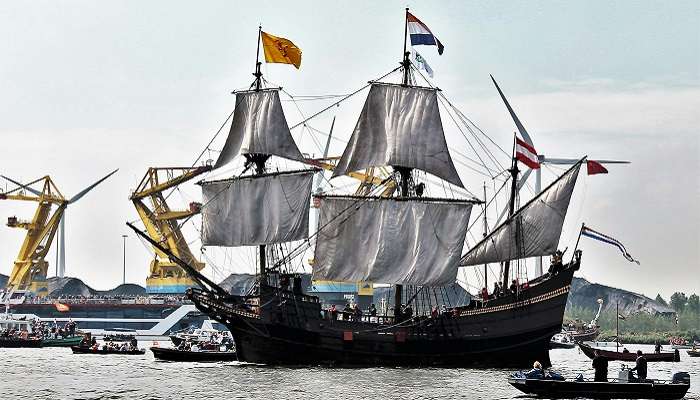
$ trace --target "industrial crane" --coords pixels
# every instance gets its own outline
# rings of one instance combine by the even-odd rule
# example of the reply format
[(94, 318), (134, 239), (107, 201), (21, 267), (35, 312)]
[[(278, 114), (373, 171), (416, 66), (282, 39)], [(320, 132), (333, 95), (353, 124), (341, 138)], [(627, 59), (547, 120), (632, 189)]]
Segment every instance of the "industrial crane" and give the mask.
[[(199, 167), (175, 167), (149, 168), (144, 177), (130, 197), (150, 237), (159, 243), (173, 254), (199, 271), (203, 269), (205, 265), (194, 257), (180, 229), (179, 220), (190, 218), (201, 211), (201, 204), (193, 202), (189, 204), (189, 210), (172, 210), (166, 201), (167, 197), (162, 193), (211, 170), (212, 166), (201, 166)], [(171, 294), (184, 293), (186, 289), (195, 285), (194, 281), (175, 263), (163, 252), (154, 247), (155, 257), (151, 262), (148, 276), (146, 280), (147, 292), (153, 294)], [(150, 199), (150, 206), (146, 204), (146, 199)]]
[[(22, 184), (4, 176), (3, 178), (16, 184), (17, 188), (0, 194), (0, 200), (13, 200), (37, 202), (38, 206), (31, 221), (20, 220), (15, 216), (9, 217), (7, 223), (8, 227), (25, 229), (27, 232), (9, 278), (7, 286), (8, 292), (17, 291), (28, 291), (37, 296), (44, 296), (48, 295), (47, 275), (48, 263), (45, 259), (54, 238), (64, 218), (67, 206), (77, 201), (99, 184), (117, 171), (115, 170), (109, 174), (86, 188), (68, 200), (63, 196), (49, 176), (42, 177), (26, 184)], [(41, 191), (32, 187), (41, 185)], [(62, 257), (60, 261), (64, 262), (66, 258)]]

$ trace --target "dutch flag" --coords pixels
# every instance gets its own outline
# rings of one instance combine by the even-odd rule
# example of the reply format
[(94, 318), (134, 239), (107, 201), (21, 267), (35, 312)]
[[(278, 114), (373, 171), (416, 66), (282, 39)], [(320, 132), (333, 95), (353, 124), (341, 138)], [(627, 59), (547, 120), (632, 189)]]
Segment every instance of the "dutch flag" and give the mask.
[(441, 56), (445, 48), (442, 44), (432, 33), (428, 27), (417, 18), (409, 12), (407, 12), (407, 19), (408, 29), (410, 33), (411, 45), (434, 45), (438, 47), (438, 52)]
[(640, 262), (634, 259), (628, 252), (623, 244), (618, 240), (594, 230), (587, 227), (583, 225), (581, 232), (583, 236), (603, 242), (612, 245), (616, 247), (621, 251), (623, 255), (628, 261), (636, 263), (639, 266)]

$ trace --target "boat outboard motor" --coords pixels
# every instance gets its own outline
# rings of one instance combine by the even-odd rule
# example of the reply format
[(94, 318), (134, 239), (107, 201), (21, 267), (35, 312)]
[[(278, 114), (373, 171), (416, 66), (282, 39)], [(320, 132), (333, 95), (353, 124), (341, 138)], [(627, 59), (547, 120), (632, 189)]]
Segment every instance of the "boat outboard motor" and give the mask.
[(685, 372), (677, 372), (673, 374), (672, 379), (672, 383), (677, 384), (677, 383), (690, 384), (690, 377), (689, 373)]

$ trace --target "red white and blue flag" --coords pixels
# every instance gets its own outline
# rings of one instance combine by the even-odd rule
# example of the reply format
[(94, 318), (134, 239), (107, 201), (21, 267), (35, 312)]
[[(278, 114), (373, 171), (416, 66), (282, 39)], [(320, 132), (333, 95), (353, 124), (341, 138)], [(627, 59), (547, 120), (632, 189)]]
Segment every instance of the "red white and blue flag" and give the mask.
[(526, 142), (516, 137), (516, 146), (515, 150), (516, 154), (516, 159), (532, 169), (539, 169), (540, 165), (537, 153), (534, 147)]
[(438, 53), (442, 56), (444, 49), (443, 44), (437, 39), (426, 25), (413, 15), (407, 11), (406, 17), (412, 46), (419, 45), (434, 45), (438, 47)]
[(581, 232), (582, 235), (602, 242), (607, 243), (616, 247), (620, 250), (625, 258), (629, 261), (634, 262), (639, 266), (640, 262), (634, 259), (627, 251), (625, 247), (621, 242), (616, 239), (596, 231), (585, 226), (583, 226)]

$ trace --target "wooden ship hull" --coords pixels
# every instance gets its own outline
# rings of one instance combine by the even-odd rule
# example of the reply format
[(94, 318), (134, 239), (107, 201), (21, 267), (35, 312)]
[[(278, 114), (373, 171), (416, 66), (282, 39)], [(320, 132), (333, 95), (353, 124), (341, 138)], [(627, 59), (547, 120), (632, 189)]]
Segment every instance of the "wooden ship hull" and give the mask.
[(266, 364), (360, 366), (380, 365), (393, 366), (529, 366), (536, 360), (550, 366), (548, 350), (551, 337), (560, 331), (572, 277), (579, 264), (570, 265), (554, 277), (534, 281), (517, 296), (511, 295), (492, 300), (483, 307), (462, 307), (435, 317), (419, 317), (396, 324), (390, 319), (384, 323), (370, 322), (371, 318), (355, 321), (332, 320), (323, 316), (318, 298), (288, 291), (272, 293), (259, 299), (264, 306), (259, 310), (244, 310), (241, 297), (233, 296), (226, 297), (192, 288), (187, 292), (198, 308), (228, 327), (234, 337), (239, 361)]
[(568, 334), (573, 338), (575, 342), (580, 342), (593, 341), (599, 336), (600, 332), (598, 327), (590, 329), (586, 329), (585, 331), (564, 331)]

